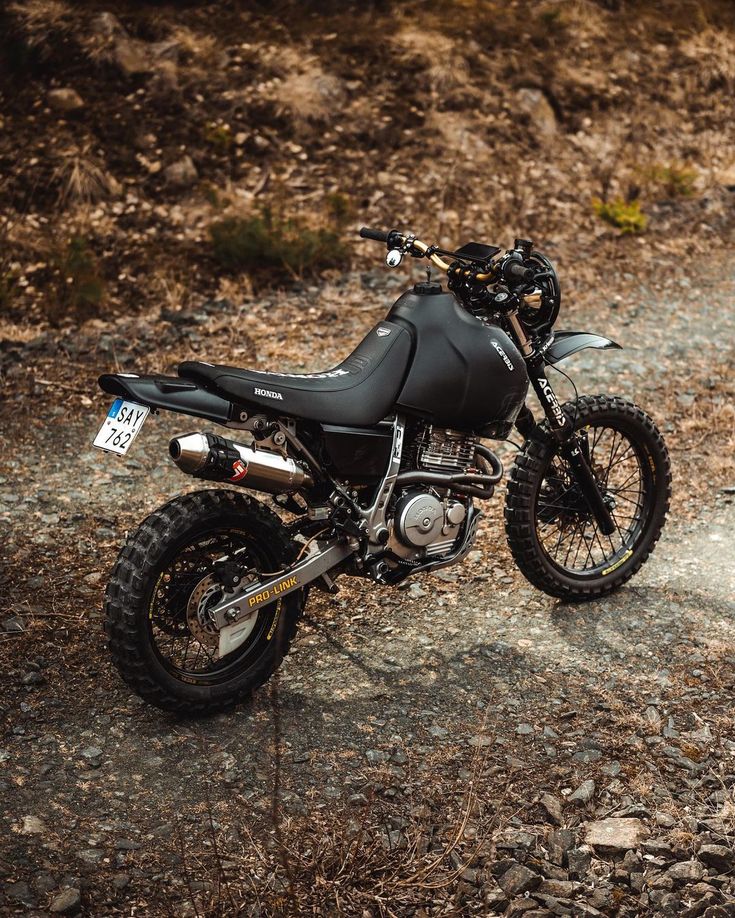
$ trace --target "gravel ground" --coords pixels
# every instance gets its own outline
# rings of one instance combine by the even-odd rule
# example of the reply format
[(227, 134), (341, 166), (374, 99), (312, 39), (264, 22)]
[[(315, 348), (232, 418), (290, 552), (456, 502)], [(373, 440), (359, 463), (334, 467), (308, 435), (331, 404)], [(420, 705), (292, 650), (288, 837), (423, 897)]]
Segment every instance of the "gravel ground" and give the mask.
[[(731, 718), (735, 654), (729, 641), (735, 609), (735, 505), (721, 474), (704, 469), (696, 434), (675, 452), (675, 508), (660, 545), (638, 577), (612, 597), (580, 606), (564, 605), (533, 590), (513, 568), (500, 528), (502, 493), (491, 503), (475, 549), (463, 565), (410, 583), (405, 590), (377, 592), (365, 584), (348, 585), (334, 600), (315, 599), (280, 676), (247, 707), (206, 721), (178, 721), (142, 704), (124, 688), (110, 666), (98, 623), (104, 579), (126, 529), (188, 483), (164, 461), (166, 437), (191, 425), (171, 417), (155, 419), (124, 463), (89, 447), (104, 410), (99, 397), (82, 412), (68, 384), (69, 403), (11, 397), (4, 411), (4, 455), (0, 465), (0, 523), (4, 530), (0, 645), (2, 674), (0, 914), (195, 915), (234, 896), (243, 914), (285, 914), (298, 909), (293, 891), (301, 881), (280, 867), (273, 845), (290, 848), (294, 871), (303, 873), (317, 832), (364, 833), (387, 863), (404, 862), (402, 893), (380, 899), (380, 865), (370, 860), (370, 887), (353, 877), (345, 899), (329, 899), (340, 878), (325, 880), (297, 903), (305, 914), (684, 915), (735, 915), (735, 734)], [(702, 380), (733, 364), (733, 282), (732, 271), (714, 286), (679, 281), (664, 294), (640, 288), (637, 301), (571, 309), (572, 324), (609, 334), (627, 345), (623, 352), (585, 353), (568, 363), (581, 390), (635, 395), (674, 437), (679, 423), (696, 423)], [(350, 327), (305, 365), (315, 368), (345, 349), (381, 312), (371, 307), (352, 314)], [(412, 866), (430, 854), (437, 863), (434, 887)], [(275, 780), (278, 786), (280, 821), (272, 822)], [(701, 318), (694, 330), (686, 318), (695, 305)], [(326, 856), (314, 875), (327, 877)]]

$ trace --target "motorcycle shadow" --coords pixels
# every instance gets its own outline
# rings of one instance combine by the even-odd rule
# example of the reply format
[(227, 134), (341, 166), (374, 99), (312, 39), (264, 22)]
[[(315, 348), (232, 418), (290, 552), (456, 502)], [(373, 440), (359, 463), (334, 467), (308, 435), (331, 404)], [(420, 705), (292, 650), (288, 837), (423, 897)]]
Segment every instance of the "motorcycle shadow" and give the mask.
[(627, 585), (611, 596), (581, 604), (558, 602), (550, 612), (550, 622), (559, 639), (593, 657), (610, 652), (624, 652), (628, 658), (634, 659), (648, 655), (668, 661), (686, 660), (692, 646), (697, 644), (718, 645), (720, 638), (726, 643), (735, 622), (735, 600), (699, 590), (683, 590), (660, 586), (641, 586)]

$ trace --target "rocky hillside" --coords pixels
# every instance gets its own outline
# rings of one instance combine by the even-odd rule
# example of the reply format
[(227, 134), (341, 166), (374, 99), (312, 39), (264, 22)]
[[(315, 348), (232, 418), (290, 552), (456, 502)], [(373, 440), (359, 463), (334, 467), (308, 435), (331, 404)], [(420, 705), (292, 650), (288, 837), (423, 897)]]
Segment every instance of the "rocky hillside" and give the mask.
[(581, 291), (621, 270), (655, 275), (688, 267), (666, 257), (709, 252), (731, 236), (735, 170), (732, 101), (735, 84), (735, 10), (730, 0), (613, 0), (481, 2), (451, 0), (440, 8), (418, 2), (319, 4), (319, 13), (299, 3), (67, 3), (62, 0), (23, 0), (3, 6), (0, 24), (0, 280), (1, 340), (24, 337), (26, 324), (73, 322), (154, 307), (174, 309), (224, 294), (241, 301), (254, 287), (285, 285), (377, 258), (353, 239), (359, 223), (408, 226), (446, 244), (475, 238), (507, 245), (516, 233), (534, 238), (563, 266), (568, 290)]

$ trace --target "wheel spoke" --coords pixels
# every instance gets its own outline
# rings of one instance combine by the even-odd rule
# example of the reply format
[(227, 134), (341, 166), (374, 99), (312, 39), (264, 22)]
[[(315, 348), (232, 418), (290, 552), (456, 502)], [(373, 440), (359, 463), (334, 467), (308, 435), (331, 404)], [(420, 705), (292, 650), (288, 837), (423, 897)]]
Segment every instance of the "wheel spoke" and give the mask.
[(539, 487), (536, 509), (536, 527), (541, 548), (555, 564), (565, 571), (577, 574), (594, 572), (622, 557), (640, 531), (647, 498), (644, 483), (644, 467), (640, 451), (627, 435), (615, 427), (592, 425), (586, 429), (590, 465), (603, 494), (615, 499), (616, 507), (610, 511), (615, 531), (605, 535), (590, 512), (576, 482), (558, 455), (554, 457)]
[(245, 537), (224, 531), (203, 538), (185, 547), (159, 580), (161, 586), (153, 597), (150, 616), (151, 632), (154, 643), (165, 664), (177, 672), (193, 675), (215, 672), (221, 666), (217, 635), (207, 620), (209, 608), (216, 604), (221, 593), (216, 588), (216, 578), (201, 594), (194, 607), (190, 608), (194, 591), (204, 581), (215, 576), (216, 564), (236, 557), (238, 563), (247, 568), (273, 569), (271, 565), (260, 563), (251, 541)]

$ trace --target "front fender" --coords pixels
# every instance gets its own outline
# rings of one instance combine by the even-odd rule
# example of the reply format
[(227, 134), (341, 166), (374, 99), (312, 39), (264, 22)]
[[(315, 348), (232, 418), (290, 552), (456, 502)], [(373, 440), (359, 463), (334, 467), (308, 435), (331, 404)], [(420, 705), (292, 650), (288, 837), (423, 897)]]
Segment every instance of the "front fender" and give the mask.
[(621, 345), (605, 337), (587, 332), (563, 331), (555, 333), (555, 339), (545, 353), (545, 360), (551, 364), (555, 364), (565, 359), (575, 353), (586, 348), (611, 349), (621, 349)]

